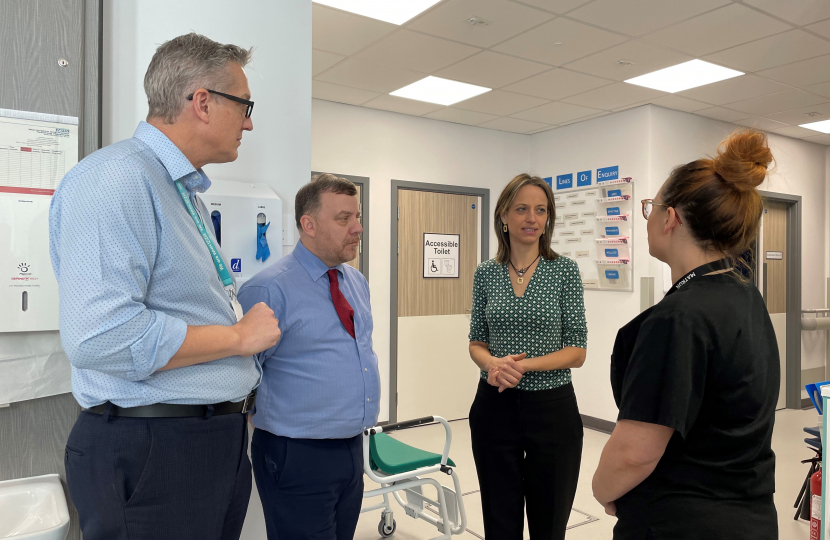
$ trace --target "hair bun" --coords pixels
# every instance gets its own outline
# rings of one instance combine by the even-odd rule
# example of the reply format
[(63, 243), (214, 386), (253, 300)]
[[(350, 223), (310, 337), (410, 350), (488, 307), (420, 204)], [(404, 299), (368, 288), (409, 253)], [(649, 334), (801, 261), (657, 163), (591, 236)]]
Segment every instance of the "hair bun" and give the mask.
[(763, 182), (767, 175), (769, 167), (773, 160), (772, 152), (769, 148), (766, 135), (760, 132), (752, 130), (741, 130), (733, 133), (719, 145), (718, 154), (712, 161), (714, 170), (726, 181), (742, 189), (753, 189), (757, 187)]

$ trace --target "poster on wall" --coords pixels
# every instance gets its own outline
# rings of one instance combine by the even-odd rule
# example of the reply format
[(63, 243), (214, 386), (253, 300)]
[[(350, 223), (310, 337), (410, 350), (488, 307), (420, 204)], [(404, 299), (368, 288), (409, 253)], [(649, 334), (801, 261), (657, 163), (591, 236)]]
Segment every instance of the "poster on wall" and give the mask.
[(78, 118), (55, 115), (5, 109), (0, 109), (0, 192), (33, 195), (52, 195), (63, 177), (78, 161)]
[(459, 278), (460, 234), (446, 234), (424, 233), (423, 250), (423, 278)]
[(585, 290), (632, 291), (632, 237), (634, 212), (633, 197), (633, 182), (631, 178), (619, 178), (619, 170), (616, 166), (596, 170), (597, 183), (593, 184), (592, 171), (576, 172), (575, 179), (573, 174), (552, 176), (556, 211), (554, 233), (550, 246), (560, 255), (574, 260), (578, 266)]

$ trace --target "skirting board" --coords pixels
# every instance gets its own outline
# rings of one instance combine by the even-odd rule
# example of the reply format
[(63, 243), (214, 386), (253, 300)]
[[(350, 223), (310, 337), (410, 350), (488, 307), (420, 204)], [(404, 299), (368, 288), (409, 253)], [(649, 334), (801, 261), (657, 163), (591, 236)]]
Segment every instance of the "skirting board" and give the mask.
[(612, 433), (616, 423), (609, 421), (585, 415), (581, 415), (583, 426), (587, 428), (609, 434)]

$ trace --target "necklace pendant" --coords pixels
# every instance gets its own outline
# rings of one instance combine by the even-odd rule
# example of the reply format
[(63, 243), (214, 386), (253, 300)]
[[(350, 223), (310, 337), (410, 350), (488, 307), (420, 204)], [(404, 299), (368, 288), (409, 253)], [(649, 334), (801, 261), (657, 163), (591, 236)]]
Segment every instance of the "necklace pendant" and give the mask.
[(522, 284), (523, 284), (523, 277), (518, 277), (517, 279), (517, 283)]

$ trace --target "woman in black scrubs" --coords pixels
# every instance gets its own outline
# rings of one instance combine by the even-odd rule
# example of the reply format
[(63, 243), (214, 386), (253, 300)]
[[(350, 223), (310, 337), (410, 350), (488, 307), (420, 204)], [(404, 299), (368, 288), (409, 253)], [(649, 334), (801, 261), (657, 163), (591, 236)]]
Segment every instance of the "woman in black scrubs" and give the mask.
[(650, 254), (670, 265), (675, 284), (660, 303), (642, 313), (619, 331), (612, 355), (612, 388), (620, 411), (616, 427), (604, 450), (593, 480), (594, 495), (609, 514), (618, 516), (613, 539), (778, 539), (777, 513), (773, 503), (775, 458), (771, 444), (780, 373), (777, 342), (765, 304), (756, 287), (741, 276), (739, 256), (753, 244), (764, 205), (756, 188), (765, 179), (772, 155), (762, 132), (737, 132), (722, 143), (715, 158), (697, 160), (675, 169), (653, 200), (643, 200)]

